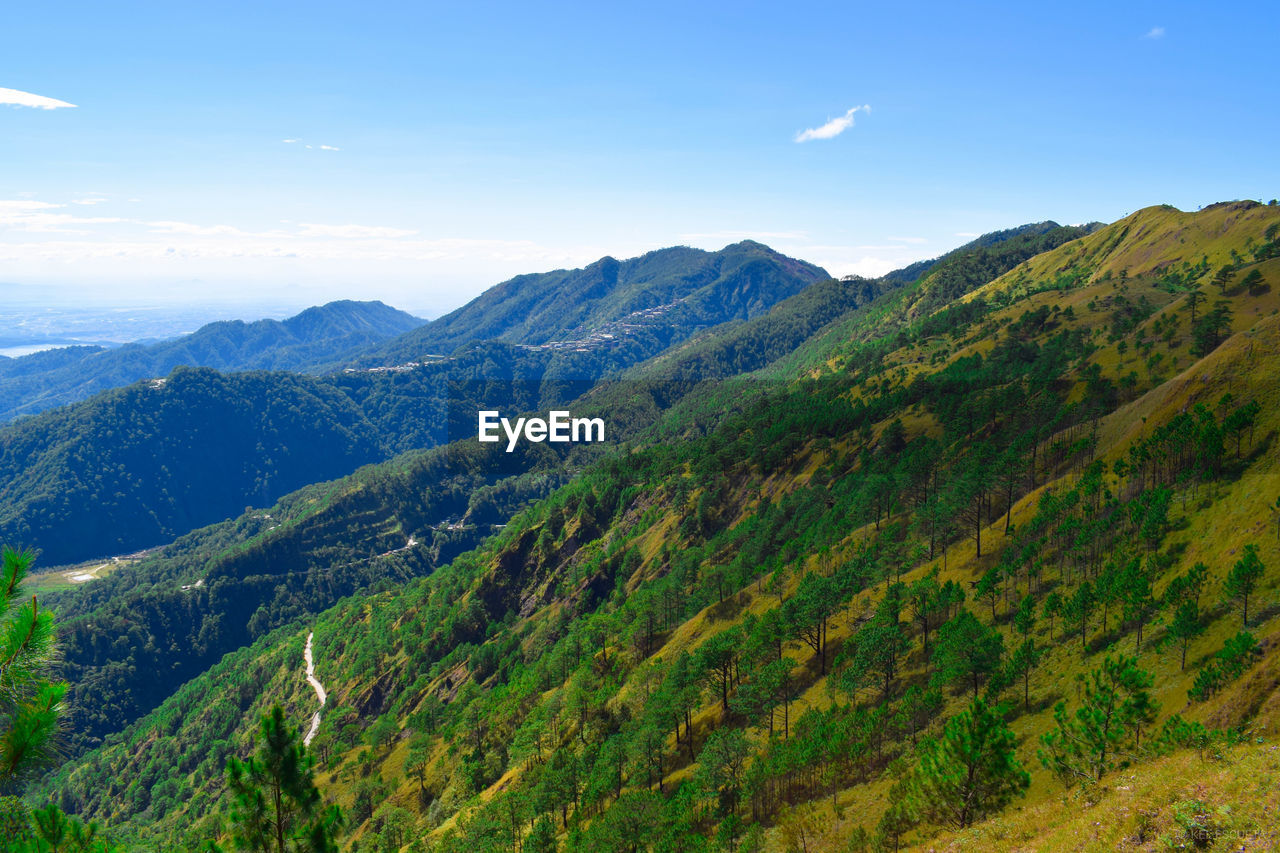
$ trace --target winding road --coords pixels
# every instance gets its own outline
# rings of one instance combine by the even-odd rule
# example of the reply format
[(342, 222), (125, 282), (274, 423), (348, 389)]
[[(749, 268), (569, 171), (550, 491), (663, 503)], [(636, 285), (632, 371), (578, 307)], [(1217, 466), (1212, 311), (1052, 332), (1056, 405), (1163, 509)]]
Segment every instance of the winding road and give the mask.
[[(306, 680), (314, 688), (322, 710), (327, 700), (327, 694), (323, 685), (314, 675), (314, 665), (312, 647), (314, 632), (309, 632), (304, 654), (306, 669)], [(321, 719), (321, 711), (317, 710), (312, 717), (310, 729), (304, 738), (304, 746), (309, 746), (318, 731)]]

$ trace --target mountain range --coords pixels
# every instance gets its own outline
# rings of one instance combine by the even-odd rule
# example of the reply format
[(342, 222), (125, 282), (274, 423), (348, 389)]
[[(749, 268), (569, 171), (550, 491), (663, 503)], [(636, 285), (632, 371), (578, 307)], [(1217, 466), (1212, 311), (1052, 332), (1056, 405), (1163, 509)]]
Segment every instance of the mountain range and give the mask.
[[(749, 242), (716, 259), (683, 248), (503, 283), (461, 310), (358, 354), (344, 371), (323, 377), (178, 371), (160, 388), (139, 385), (41, 416), (50, 445), (80, 447), (59, 411), (108, 425), (172, 384), (176, 413), (199, 387), (210, 397), (293, 395), (271, 409), (279, 444), (320, 415), (346, 424), (348, 447), (378, 446), (382, 460), (185, 534), (149, 557), (84, 586), (43, 594), (58, 619), (72, 706), (71, 757), (32, 794), (106, 823), (136, 850), (192, 849), (232, 833), (225, 766), (249, 751), (258, 719), (276, 704), (300, 727), (318, 707), (301, 665), (307, 647), (328, 695), (310, 754), (323, 797), (346, 813), (343, 848), (367, 850), (1078, 849), (1083, 832), (1101, 848), (1236, 844), (1263, 849), (1276, 839), (1265, 779), (1280, 724), (1275, 489), (1280, 400), (1268, 377), (1280, 358), (1280, 207), (1233, 201), (1192, 213), (1152, 206), (1108, 225), (1035, 224), (986, 236), (939, 259), (877, 279), (836, 279)], [(526, 413), (555, 398), (608, 420), (605, 446), (523, 445), (511, 455), (447, 427), (492, 399)], [(388, 428), (406, 406), (451, 408), (433, 442)], [(13, 477), (38, 458), (36, 434), (11, 434)], [(964, 765), (993, 784), (966, 787)], [(140, 460), (109, 457), (126, 476)], [(34, 474), (24, 491), (50, 491)]]
[(0, 359), (0, 422), (84, 399), (98, 392), (150, 378), (165, 377), (178, 366), (207, 367), (222, 370), (286, 370), (318, 374), (341, 363), (370, 345), (419, 327), (424, 321), (378, 302), (339, 301), (308, 309), (286, 320), (222, 321), (208, 324), (191, 334), (152, 344), (127, 344), (119, 347), (81, 346), (57, 348), (13, 359)]
[[(282, 322), (217, 323), (172, 342), (91, 353), (53, 372), (83, 378), (78, 387), (112, 382), (116, 370), (96, 371), (84, 362), (100, 360), (151, 377), (0, 428), (0, 539), (38, 548), (47, 564), (65, 563), (152, 547), (196, 527), (236, 514), (247, 505), (262, 506), (307, 483), (335, 477), (406, 450), (430, 447), (474, 430), (474, 395), (483, 393), (489, 406), (531, 408), (569, 399), (601, 377), (642, 360), (701, 329), (750, 317), (826, 276), (822, 271), (752, 243), (740, 243), (715, 253), (677, 247), (622, 263), (606, 258), (583, 270), (526, 276), (496, 286), (461, 310), (427, 325), (378, 303), (333, 303)], [(229, 366), (237, 371), (264, 364), (316, 370), (345, 363), (366, 365), (315, 377), (277, 371), (228, 374), (179, 366), (161, 376), (152, 371), (170, 365)], [(591, 316), (561, 311), (548, 301), (568, 280), (590, 290)], [(79, 354), (61, 349), (14, 361), (52, 364)], [(408, 326), (411, 330), (371, 347), (355, 345)], [(50, 374), (28, 373), (21, 382), (57, 384)], [(583, 337), (570, 345), (546, 345), (549, 338)], [(535, 311), (517, 292), (549, 306)], [(448, 354), (429, 359), (423, 352), (445, 348)], [(512, 340), (474, 340), (492, 332)], [(516, 316), (525, 317), (519, 335), (512, 325)]]

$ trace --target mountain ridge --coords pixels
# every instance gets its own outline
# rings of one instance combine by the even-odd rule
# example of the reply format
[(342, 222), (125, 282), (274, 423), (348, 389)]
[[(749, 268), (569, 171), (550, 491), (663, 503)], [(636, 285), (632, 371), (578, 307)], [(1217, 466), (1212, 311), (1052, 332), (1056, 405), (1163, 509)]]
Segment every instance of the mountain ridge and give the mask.
[[(146, 548), (239, 511), (246, 504), (265, 504), (304, 484), (294, 476), (282, 478), (273, 472), (287, 445), (272, 418), (295, 422), (291, 406), (273, 406), (272, 399), (298, 397), (301, 407), (360, 436), (351, 453), (331, 453), (316, 461), (313, 481), (329, 479), (406, 450), (429, 447), (472, 432), (477, 408), (532, 409), (566, 402), (602, 376), (645, 359), (702, 328), (759, 312), (816, 281), (821, 271), (756, 244), (740, 244), (727, 254), (688, 249), (660, 250), (613, 267), (630, 270), (626, 295), (600, 289), (597, 316), (629, 318), (635, 298), (650, 303), (660, 294), (685, 294), (675, 310), (612, 326), (587, 341), (551, 346), (481, 340), (459, 348), (451, 356), (396, 366), (393, 370), (349, 368), (323, 376), (298, 378), (288, 373), (257, 373), (252, 381), (201, 373), (205, 383), (220, 383), (226, 398), (183, 398), (200, 383), (153, 378), (0, 427), (0, 469), (10, 480), (0, 492), (0, 537), (44, 549), (46, 560), (61, 563)], [(159, 347), (169, 360), (192, 361), (199, 352), (219, 351), (225, 360), (227, 339), (272, 360), (288, 356), (280, 337), (314, 335), (319, 328), (360, 336), (391, 309), (350, 303), (334, 303), (280, 322), (210, 324), (203, 332)], [(180, 443), (162, 431), (166, 423), (194, 429), (192, 418), (218, 419), (220, 405), (255, 412), (263, 430), (281, 441), (242, 442), (233, 449), (244, 458), (221, 458), (207, 448)], [(509, 303), (520, 282), (533, 282), (533, 299), (547, 299), (567, 274), (595, 286), (608, 262), (563, 274), (533, 274), (496, 286), (497, 296), (477, 297), (472, 315), (487, 317), (486, 300)], [(557, 310), (544, 319), (543, 335), (573, 330)], [(289, 451), (296, 463), (325, 444), (303, 441)], [(163, 472), (180, 470), (191, 474), (187, 484)], [(60, 534), (74, 523), (84, 532), (77, 538)], [(405, 346), (411, 332), (391, 339), (392, 346)], [(137, 412), (121, 408), (123, 399), (137, 403)], [(121, 358), (117, 350), (88, 358)], [(135, 471), (121, 461), (122, 453), (132, 459)], [(144, 348), (125, 348), (124, 358)], [(95, 469), (92, 459), (111, 460)], [(164, 413), (185, 412), (170, 421)]]
[(536, 346), (572, 333), (587, 334), (596, 327), (643, 311), (675, 310), (666, 320), (701, 329), (734, 319), (748, 319), (807, 285), (831, 277), (822, 269), (781, 254), (755, 241), (741, 241), (714, 252), (684, 247), (664, 248), (622, 261), (606, 256), (582, 268), (521, 275), (495, 285), (472, 301), (414, 331), (386, 343), (361, 360), (361, 364), (394, 363), (434, 352), (447, 354), (461, 346), (483, 340)]
[(116, 348), (90, 347), (60, 348), (0, 362), (0, 423), (85, 399), (97, 392), (151, 378), (167, 376), (175, 367), (184, 366), (234, 370), (290, 369), (305, 372), (322, 372), (344, 362), (354, 352), (423, 324), (422, 320), (377, 301), (363, 302), (340, 300), (307, 309), (285, 320), (231, 320), (210, 322), (191, 334), (151, 344), (126, 344)]

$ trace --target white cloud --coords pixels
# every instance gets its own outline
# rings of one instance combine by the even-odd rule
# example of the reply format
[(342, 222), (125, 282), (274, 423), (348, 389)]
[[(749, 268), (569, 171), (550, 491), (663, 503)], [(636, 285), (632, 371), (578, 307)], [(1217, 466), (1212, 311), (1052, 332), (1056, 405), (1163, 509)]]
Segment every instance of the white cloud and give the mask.
[(962, 238), (966, 238), (971, 239), (981, 236), (981, 234), (977, 232), (955, 232), (954, 236)]
[(205, 226), (177, 221), (154, 221), (145, 223), (149, 228), (151, 233), (175, 235), (179, 234), (195, 236), (245, 236), (245, 232), (238, 228), (226, 225)]
[(907, 237), (889, 236), (885, 239), (896, 242), (914, 244), (923, 244), (928, 242), (927, 238), (917, 237)]
[(80, 217), (65, 213), (50, 212), (66, 205), (23, 199), (19, 200), (0, 200), (0, 225), (15, 231), (80, 234), (89, 233), (83, 226), (90, 225), (122, 223), (129, 220), (113, 217)]
[(830, 120), (819, 127), (805, 130), (796, 134), (794, 141), (800, 143), (817, 139), (830, 139), (839, 135), (854, 125), (854, 116), (858, 111), (869, 112), (869, 105), (861, 105), (849, 109), (843, 116)]
[(51, 110), (61, 108), (75, 108), (77, 105), (52, 98), (9, 88), (0, 88), (0, 104), (29, 107), (46, 110)]
[(90, 206), (105, 202), (109, 199), (104, 195), (100, 193), (87, 193), (84, 197), (72, 200), (73, 204)]
[(310, 223), (300, 223), (301, 229), (298, 236), (305, 238), (335, 238), (364, 239), (379, 238), (390, 239), (411, 236), (417, 231), (380, 226), (367, 226), (354, 224), (338, 225), (330, 225)]
[(313, 150), (334, 151), (334, 152), (343, 150), (339, 147), (325, 144), (314, 144), (304, 143), (300, 138), (288, 138), (281, 141), (286, 144), (302, 144), (305, 149)]
[(1161, 26), (1154, 26), (1142, 37), (1146, 39), (1155, 40), (1163, 38), (1165, 34), (1165, 28)]
[(27, 199), (19, 199), (17, 200), (0, 200), (0, 222), (10, 221), (10, 217), (17, 216), (32, 211), (56, 208), (63, 206), (58, 204)]

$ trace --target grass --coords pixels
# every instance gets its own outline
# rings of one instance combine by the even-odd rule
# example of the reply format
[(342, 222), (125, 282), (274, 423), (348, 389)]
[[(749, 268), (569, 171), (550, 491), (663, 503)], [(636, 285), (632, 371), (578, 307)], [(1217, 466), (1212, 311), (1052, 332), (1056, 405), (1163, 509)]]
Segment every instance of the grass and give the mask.
[(1008, 809), (998, 817), (965, 830), (942, 832), (908, 849), (918, 851), (1000, 850), (1049, 852), (1058, 851), (1275, 850), (1280, 848), (1280, 746), (1271, 742), (1235, 747), (1216, 759), (1188, 750), (1106, 776), (1096, 787), (1060, 793), (1032, 804)]
[[(1042, 305), (1071, 308), (1076, 319), (1062, 324), (1103, 330), (1092, 338), (1102, 349), (1093, 357), (1112, 378), (1134, 367), (1144, 377), (1134, 399), (1098, 423), (1100, 446), (1109, 462), (1152, 428), (1200, 401), (1212, 406), (1229, 389), (1240, 402), (1255, 396), (1264, 407), (1255, 445), (1264, 448), (1241, 476), (1180, 494), (1173, 507), (1174, 529), (1163, 545), (1178, 555), (1168, 577), (1201, 560), (1212, 569), (1203, 601), (1209, 629), (1191, 645), (1186, 672), (1180, 670), (1177, 650), (1160, 645), (1163, 627), (1150, 625), (1139, 664), (1154, 674), (1162, 719), (1175, 712), (1217, 726), (1233, 725), (1252, 715), (1256, 742), (1233, 749), (1220, 761), (1182, 752), (1113, 773), (1096, 786), (1066, 793), (1036, 759), (1038, 736), (1053, 727), (1051, 704), (1058, 698), (1075, 699), (1071, 679), (1094, 668), (1107, 653), (1133, 654), (1133, 635), (1116, 630), (1098, 639), (1095, 619), (1087, 652), (1058, 625), (1051, 637), (1042, 620), (1035, 636), (1050, 654), (1032, 676), (1032, 712), (1010, 717), (1022, 763), (1033, 777), (1027, 796), (999, 816), (961, 833), (941, 831), (924, 841), (920, 850), (1159, 850), (1201, 845), (1200, 849), (1278, 848), (1280, 749), (1267, 740), (1280, 734), (1280, 614), (1277, 599), (1280, 556), (1273, 505), (1280, 487), (1272, 435), (1280, 432), (1280, 390), (1265, 382), (1241, 382), (1241, 373), (1280, 359), (1280, 261), (1259, 265), (1274, 289), (1258, 297), (1231, 295), (1235, 335), (1204, 360), (1189, 359), (1188, 317), (1181, 317), (1175, 349), (1156, 343), (1168, 363), (1176, 353), (1187, 367), (1165, 378), (1148, 379), (1136, 351), (1158, 318), (1185, 312), (1184, 299), (1154, 286), (1161, 264), (1185, 250), (1193, 264), (1206, 254), (1213, 268), (1229, 259), (1226, 248), (1280, 220), (1280, 208), (1222, 207), (1191, 215), (1168, 208), (1152, 208), (1031, 261), (977, 292), (1053, 279), (1067, 266), (1086, 263), (1093, 277), (1072, 290), (1039, 292), (983, 319), (998, 326)], [(1239, 629), (1239, 611), (1216, 602), (1222, 579), (1246, 542), (1259, 542), (1268, 574), (1250, 609), (1265, 653), (1251, 671), (1209, 703), (1189, 704), (1186, 695), (1198, 666)], [(855, 827), (872, 830), (885, 808), (893, 779), (912, 764), (909, 752), (878, 778), (784, 815), (768, 832), (768, 850), (786, 850), (800, 823), (813, 841), (806, 850), (842, 850)], [(626, 589), (655, 574), (665, 545), (675, 543), (680, 511), (648, 496), (606, 537), (553, 564), (543, 582), (554, 585), (617, 536), (638, 549), (643, 560)], [(731, 608), (713, 604), (669, 631), (656, 655), (668, 660), (736, 624), (744, 614), (777, 607), (778, 596), (752, 583), (734, 595)], [(810, 442), (791, 470), (730, 485), (738, 522), (766, 496), (775, 499), (804, 485), (829, 456)], [(266, 695), (255, 700), (252, 718), (269, 699), (283, 699), (294, 719), (309, 719), (315, 698), (300, 676), (301, 654), (268, 657), (272, 675)], [(891, 355), (887, 361), (913, 378), (991, 346), (990, 339), (966, 342), (927, 340)], [(1005, 540), (1002, 514), (983, 533), (984, 557), (977, 559), (971, 538), (951, 544), (941, 580), (971, 581), (992, 563)], [(361, 704), (374, 677), (342, 678), (350, 668), (351, 650), (316, 662), (330, 695), (328, 709)], [(1157, 311), (1128, 336), (1128, 354), (1105, 342), (1111, 299), (1121, 289), (1132, 302), (1146, 294)], [(401, 772), (408, 743), (399, 740), (390, 750), (376, 749), (374, 770), (390, 783), (388, 798), (412, 808), (418, 783)], [(808, 707), (826, 708), (833, 700), (807, 646), (795, 642), (788, 648), (808, 686), (790, 711), (793, 723)], [(828, 663), (882, 593), (880, 583), (850, 601), (830, 627)], [(350, 807), (358, 771), (344, 767), (366, 747), (358, 746), (327, 763), (321, 781), (327, 795)], [(807, 571), (851, 557), (872, 531), (868, 525), (848, 531), (826, 559), (812, 554), (801, 561)], [(1029, 522), (1043, 489), (1069, 485), (1074, 475), (1064, 467), (1012, 509), (1015, 526)], [(519, 629), (555, 624), (567, 603), (551, 600), (518, 622)], [(720, 721), (719, 701), (712, 696), (693, 715), (699, 744)], [(453, 755), (439, 740), (431, 781), (435, 790), (447, 789)], [(927, 678), (927, 664), (917, 646), (905, 662), (898, 685)], [(617, 707), (633, 700), (649, 667), (638, 666), (611, 701)], [(902, 418), (911, 436), (939, 430), (933, 416), (917, 411)], [(667, 735), (673, 756), (667, 788), (693, 770)], [(518, 763), (472, 802), (484, 801), (519, 779)], [(331, 490), (290, 508), (304, 514), (334, 498)], [(386, 660), (378, 677), (392, 677), (401, 670), (403, 650)], [(948, 693), (943, 719), (967, 703), (968, 695)], [(466, 671), (461, 661), (426, 689), (440, 693), (443, 680)], [(941, 556), (903, 576), (908, 583), (944, 561)], [(802, 573), (791, 571), (783, 584), (789, 594)], [(927, 354), (941, 347), (948, 356), (934, 365)], [(560, 541), (579, 533), (571, 523)], [(456, 811), (437, 831), (453, 826)], [(1211, 304), (1217, 288), (1205, 287)]]
[(133, 556), (125, 557), (99, 558), (71, 565), (53, 567), (30, 573), (26, 583), (29, 589), (36, 594), (75, 588), (107, 576), (121, 568), (135, 564), (140, 560)]

